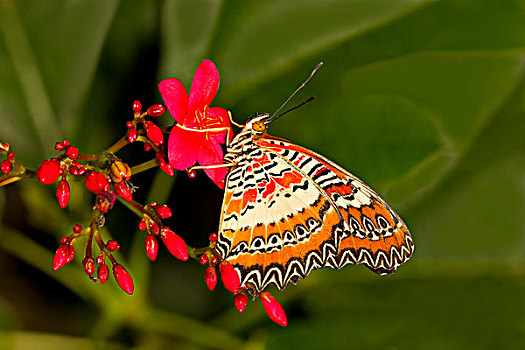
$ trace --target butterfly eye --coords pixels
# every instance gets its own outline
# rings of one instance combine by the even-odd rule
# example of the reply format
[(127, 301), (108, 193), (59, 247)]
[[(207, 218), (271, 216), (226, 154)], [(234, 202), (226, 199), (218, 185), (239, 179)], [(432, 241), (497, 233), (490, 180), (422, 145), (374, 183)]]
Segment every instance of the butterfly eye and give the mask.
[(258, 121), (253, 124), (252, 129), (257, 132), (264, 132), (266, 130), (266, 126), (264, 122), (262, 121)]

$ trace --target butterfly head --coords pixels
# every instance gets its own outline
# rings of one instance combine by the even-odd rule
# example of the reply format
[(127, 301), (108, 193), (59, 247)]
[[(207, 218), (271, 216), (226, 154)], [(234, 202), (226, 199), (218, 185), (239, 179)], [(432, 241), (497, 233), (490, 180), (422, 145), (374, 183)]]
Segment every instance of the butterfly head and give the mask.
[(266, 114), (258, 114), (249, 119), (246, 124), (245, 129), (249, 130), (253, 137), (254, 136), (259, 136), (263, 135), (266, 131), (268, 126), (271, 121), (271, 118), (269, 114), (265, 113)]

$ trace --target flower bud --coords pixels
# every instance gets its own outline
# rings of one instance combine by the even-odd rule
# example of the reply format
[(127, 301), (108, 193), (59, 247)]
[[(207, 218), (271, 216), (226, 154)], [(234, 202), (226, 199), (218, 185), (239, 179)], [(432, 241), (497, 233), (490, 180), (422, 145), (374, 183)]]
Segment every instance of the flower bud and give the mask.
[(148, 233), (145, 238), (145, 246), (146, 254), (151, 261), (157, 260), (156, 259), (158, 251), (158, 244), (157, 240), (153, 234)]
[(144, 220), (143, 220), (139, 222), (138, 226), (139, 230), (143, 231), (146, 230), (147, 226)]
[(220, 272), (222, 281), (226, 289), (227, 289), (234, 294), (238, 293), (240, 285), (240, 279), (239, 275), (233, 266), (228, 262), (224, 260), (219, 265)]
[(82, 226), (78, 224), (75, 224), (73, 227), (73, 232), (76, 233), (80, 233), (82, 230)]
[(153, 149), (153, 146), (148, 142), (144, 142), (143, 144), (143, 148), (145, 152), (148, 152)]
[(65, 148), (65, 154), (71, 159), (75, 159), (78, 157), (79, 153), (78, 147), (70, 145)]
[(119, 264), (115, 264), (113, 267), (113, 273), (118, 284), (126, 293), (130, 295), (133, 294), (134, 289), (134, 285), (132, 277), (130, 275), (123, 266)]
[(137, 140), (138, 134), (138, 133), (135, 127), (128, 129), (127, 138), (128, 142), (131, 143), (135, 142)]
[(245, 293), (244, 295), (242, 292), (235, 295), (234, 302), (236, 308), (241, 314), (245, 309), (247, 304), (248, 298)]
[(134, 112), (136, 113), (140, 113), (140, 112), (142, 108), (141, 102), (139, 100), (135, 100), (133, 103), (132, 107)]
[(114, 186), (117, 195), (129, 202), (133, 201), (132, 193), (130, 189), (128, 188), (127, 183), (123, 181), (124, 182), (115, 183)]
[(144, 124), (144, 128), (146, 132), (148, 138), (158, 147), (163, 144), (164, 140), (163, 132), (162, 131), (157, 125), (150, 121), (146, 121)]
[(161, 170), (170, 176), (174, 176), (174, 172), (173, 167), (164, 160), (160, 152), (157, 152), (157, 161)]
[(166, 108), (161, 104), (156, 104), (151, 106), (147, 109), (147, 113), (149, 116), (156, 117), (161, 116), (166, 110)]
[(113, 181), (116, 183), (123, 182), (121, 181), (128, 180), (131, 176), (131, 170), (127, 164), (119, 160), (112, 162), (110, 169), (110, 175)]
[(93, 258), (91, 257), (85, 257), (82, 262), (82, 263), (85, 273), (91, 276), (95, 271), (95, 263)]
[(58, 159), (50, 159), (42, 162), (37, 170), (36, 174), (39, 182), (46, 185), (54, 183), (58, 179), (60, 175), (60, 167)]
[(11, 161), (7, 159), (4, 159), (1, 163), (0, 167), (2, 172), (2, 173), (7, 174), (11, 171), (13, 167)]
[(127, 121), (126, 123), (126, 127), (129, 129), (134, 127), (134, 125), (132, 121)]
[(217, 273), (215, 267), (210, 266), (209, 265), (205, 271), (205, 282), (210, 291), (213, 291), (216, 286), (218, 278)]
[(66, 263), (70, 263), (74, 258), (75, 253), (75, 249), (74, 249), (73, 245), (69, 245), (69, 253), (68, 257), (66, 261)]
[(153, 207), (158, 217), (162, 218), (160, 219), (165, 219), (171, 217), (172, 215), (172, 213), (169, 207), (165, 205), (158, 205)]
[(202, 254), (199, 258), (199, 263), (203, 265), (209, 264), (208, 263), (209, 261), (208, 254), (204, 253), (206, 254)]
[(189, 257), (187, 246), (183, 239), (176, 234), (168, 227), (163, 227), (161, 236), (163, 241), (170, 253), (180, 260), (187, 261)]
[(15, 156), (15, 153), (13, 151), (9, 151), (7, 154), (7, 159), (12, 160), (14, 160)]
[(211, 242), (216, 242), (218, 238), (217, 234), (216, 233), (212, 233), (211, 235), (210, 233), (209, 240)]
[(107, 180), (105, 175), (102, 173), (97, 171), (93, 171), (89, 173), (88, 173), (85, 178), (85, 185), (87, 189), (97, 194), (105, 189), (109, 184)]
[(63, 244), (61, 245), (60, 245), (55, 254), (53, 258), (52, 265), (54, 271), (56, 271), (63, 267), (67, 262), (68, 258), (70, 254), (70, 246), (67, 244)]
[(58, 200), (59, 205), (61, 208), (65, 208), (68, 204), (70, 199), (70, 188), (68, 183), (67, 180), (63, 179), (58, 183), (56, 194), (56, 196)]
[(111, 252), (119, 251), (120, 247), (117, 241), (113, 240), (109, 240), (106, 245), (106, 248)]
[(194, 179), (196, 176), (196, 171), (194, 170), (187, 170), (187, 174), (189, 178)]
[(104, 263), (100, 264), (97, 270), (97, 276), (101, 284), (105, 284), (109, 276), (109, 270), (108, 266)]
[(274, 297), (270, 293), (263, 291), (259, 296), (259, 298), (262, 302), (264, 308), (266, 312), (270, 319), (279, 325), (283, 326), (283, 327), (287, 326), (287, 319), (284, 311), (282, 307)]

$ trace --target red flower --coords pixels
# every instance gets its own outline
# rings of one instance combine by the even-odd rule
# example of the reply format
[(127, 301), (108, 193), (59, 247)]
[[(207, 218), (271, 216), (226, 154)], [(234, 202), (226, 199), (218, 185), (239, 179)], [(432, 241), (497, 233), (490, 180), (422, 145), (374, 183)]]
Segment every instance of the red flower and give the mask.
[[(159, 85), (160, 92), (170, 113), (177, 123), (172, 129), (168, 142), (168, 157), (171, 166), (179, 170), (184, 170), (192, 166), (197, 162), (202, 165), (212, 165), (223, 164), (223, 152), (220, 144), (225, 142), (226, 131), (206, 132), (206, 133), (184, 129), (186, 128), (201, 130), (213, 128), (231, 128), (228, 113), (224, 108), (216, 107), (209, 107), (218, 90), (220, 80), (219, 73), (215, 65), (210, 60), (203, 60), (195, 73), (189, 96), (183, 85), (178, 79), (170, 78), (162, 81)], [(204, 169), (208, 175), (218, 186), (223, 187), (222, 181), (228, 171), (224, 168)], [(234, 135), (230, 132), (230, 137)]]

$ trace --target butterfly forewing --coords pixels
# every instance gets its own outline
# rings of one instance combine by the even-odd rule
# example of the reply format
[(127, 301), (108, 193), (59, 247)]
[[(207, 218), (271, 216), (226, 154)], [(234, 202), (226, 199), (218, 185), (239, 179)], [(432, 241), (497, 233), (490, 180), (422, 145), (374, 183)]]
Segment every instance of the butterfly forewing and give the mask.
[(324, 267), (330, 257), (336, 253), (335, 230), (344, 223), (340, 216), (324, 193), (318, 190), (312, 179), (308, 177), (278, 154), (263, 148), (258, 148), (248, 154), (248, 161), (235, 168), (229, 175), (225, 187), (225, 195), (221, 220), (221, 227), (217, 249), (223, 258), (227, 260), (241, 273), (241, 284), (251, 283), (259, 292), (272, 283), (282, 290), (289, 281), (296, 282), (299, 278), (303, 278), (312, 270)]

